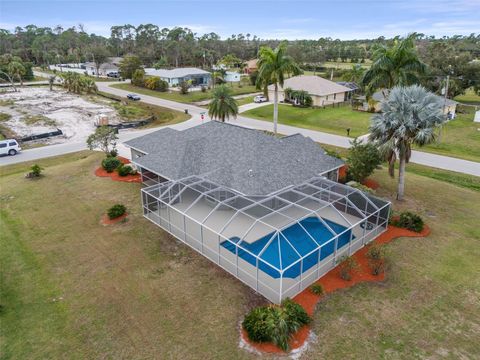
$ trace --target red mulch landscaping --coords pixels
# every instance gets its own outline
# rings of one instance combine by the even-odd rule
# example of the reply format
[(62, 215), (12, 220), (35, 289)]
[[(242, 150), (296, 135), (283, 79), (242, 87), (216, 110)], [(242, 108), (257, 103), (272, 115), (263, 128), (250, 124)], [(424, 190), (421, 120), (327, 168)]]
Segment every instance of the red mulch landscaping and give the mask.
[[(376, 276), (372, 275), (366, 255), (368, 248), (364, 247), (353, 255), (359, 266), (359, 267), (352, 275), (352, 279), (348, 281), (344, 280), (340, 277), (338, 266), (330, 271), (315, 283), (321, 284), (325, 295), (339, 289), (348, 288), (365, 281), (383, 281), (385, 278), (385, 272)], [(429, 227), (425, 225), (423, 231), (418, 233), (405, 229), (391, 226), (386, 231), (373, 241), (380, 244), (385, 244), (398, 237), (425, 237), (429, 235), (430, 231)], [(308, 288), (293, 298), (293, 300), (302, 306), (310, 316), (312, 316), (316, 306), (323, 296), (313, 294)], [(248, 336), (242, 327), (241, 334), (242, 339), (258, 351), (268, 353), (285, 354), (285, 352), (271, 343), (255, 343), (248, 339)], [(310, 326), (304, 326), (297, 332), (292, 337), (289, 343), (290, 349), (294, 350), (300, 348), (306, 341), (310, 333)]]
[(109, 225), (114, 224), (120, 222), (127, 217), (128, 214), (126, 213), (114, 219), (110, 219), (107, 214), (104, 214), (101, 219), (101, 224), (104, 225)]
[[(119, 176), (117, 172), (115, 171), (111, 173), (106, 172), (102, 167), (100, 167), (95, 170), (95, 175), (99, 177), (109, 177), (114, 181), (126, 182), (135, 183), (141, 183), (141, 175), (137, 173), (136, 175)], [(131, 162), (128, 159), (120, 156), (116, 157), (123, 163), (121, 164), (128, 164)]]
[(379, 183), (376, 181), (372, 179), (367, 178), (367, 179), (362, 182), (362, 184), (366, 186), (371, 189), (375, 190), (379, 188)]

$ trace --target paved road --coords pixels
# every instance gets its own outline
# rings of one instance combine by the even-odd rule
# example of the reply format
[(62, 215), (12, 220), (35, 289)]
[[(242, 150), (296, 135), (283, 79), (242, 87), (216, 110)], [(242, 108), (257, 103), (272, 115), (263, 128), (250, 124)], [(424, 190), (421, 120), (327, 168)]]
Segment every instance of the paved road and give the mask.
[[(480, 163), (444, 156), (417, 151), (412, 152), (411, 162), (447, 170), (454, 171), (471, 175), (480, 176)], [(0, 166), (25, 161), (77, 151), (85, 149), (85, 142), (57, 145), (23, 151), (21, 154), (13, 157), (6, 157), (0, 158)], [(142, 101), (151, 104), (165, 107), (180, 111), (187, 109), (192, 118), (185, 122), (169, 126), (176, 129), (182, 130), (202, 123), (201, 117), (201, 113), (205, 113), (206, 109), (193, 105), (180, 103), (156, 97), (141, 95)], [(350, 139), (347, 137), (279, 124), (278, 127), (278, 132), (285, 135), (289, 135), (299, 133), (310, 137), (317, 142), (336, 146), (346, 148), (350, 147)], [(234, 120), (230, 120), (231, 123), (246, 127), (272, 131), (272, 124), (269, 122), (248, 118), (240, 115)], [(129, 91), (108, 87), (112, 84), (118, 84), (118, 82), (98, 82), (97, 85), (100, 91), (107, 92), (124, 98)], [(124, 141), (157, 130), (158, 128), (142, 130), (124, 132), (119, 135), (120, 141)], [(206, 122), (209, 117), (205, 114)]]

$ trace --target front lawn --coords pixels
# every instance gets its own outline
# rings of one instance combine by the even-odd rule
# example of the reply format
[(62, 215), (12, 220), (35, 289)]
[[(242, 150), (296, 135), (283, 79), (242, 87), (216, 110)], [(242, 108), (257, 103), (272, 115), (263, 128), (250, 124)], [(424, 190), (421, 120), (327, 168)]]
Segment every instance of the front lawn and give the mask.
[(472, 88), (470, 88), (464, 93), (466, 94), (456, 96), (454, 99), (455, 100), (462, 103), (474, 105), (480, 105), (480, 95), (478, 95), (474, 92)]
[[(123, 83), (124, 84), (114, 84), (110, 86), (112, 87), (120, 89), (139, 94), (147, 95), (178, 102), (185, 103), (192, 103), (212, 99), (212, 90), (207, 90), (206, 92), (198, 91), (193, 91), (186, 94), (182, 94), (177, 91), (162, 92), (151, 90), (145, 88)], [(226, 85), (231, 89), (232, 95), (240, 95), (258, 92), (255, 86), (251, 85), (243, 85), (241, 88), (237, 85), (232, 85), (234, 86)]]
[[(370, 121), (371, 113), (362, 112), (353, 110), (347, 105), (339, 107), (315, 108), (304, 108), (294, 107), (290, 105), (279, 104), (279, 123), (287, 125), (305, 128), (318, 131), (347, 136), (346, 128), (350, 128), (350, 137), (356, 137), (368, 133), (368, 128)], [(244, 116), (269, 121), (273, 121), (273, 104), (246, 111), (242, 115)]]
[(418, 150), (449, 156), (480, 162), (480, 123), (473, 122), (474, 114), (474, 107), (459, 106), (461, 107), (457, 107), (457, 116), (454, 120), (450, 121), (442, 128), (441, 141), (416, 149)]
[[(140, 102), (132, 101), (110, 94), (99, 92), (99, 95), (112, 99), (112, 98), (121, 100), (120, 102), (112, 100), (111, 105), (116, 109), (118, 114), (126, 121), (132, 121), (145, 119), (151, 116), (154, 116), (154, 120), (146, 126), (149, 127), (170, 125), (182, 122), (191, 118), (191, 116), (182, 112), (163, 107)], [(91, 95), (87, 97), (93, 101), (98, 100), (97, 96)]]
[[(0, 321), (1, 357), (5, 359), (86, 358), (236, 359), (252, 359), (256, 357), (238, 348), (238, 323), (250, 308), (263, 303), (249, 288), (142, 217), (139, 195), (140, 184), (114, 182), (107, 178), (97, 178), (92, 174), (103, 155), (97, 153), (81, 152), (60, 157), (38, 160), (46, 176), (35, 181), (24, 179), (23, 174), (31, 164), (25, 163), (0, 168), (0, 247), (1, 275), (0, 282)], [(480, 207), (480, 193), (408, 172), (406, 181), (407, 201), (393, 204), (396, 209), (404, 208), (419, 212), (433, 231), (428, 238), (404, 238), (395, 240), (388, 247), (389, 267), (386, 280), (380, 284), (366, 283), (330, 295), (321, 301), (315, 314), (313, 326), (317, 339), (301, 359), (336, 358), (401, 358), (436, 357), (440, 348), (445, 357), (479, 358), (480, 354), (476, 341), (480, 319), (478, 264), (480, 233), (478, 218)], [(108, 226), (101, 226), (99, 220), (109, 207), (118, 202), (127, 205), (128, 221)], [(379, 195), (392, 199), (397, 181), (389, 179), (384, 168), (373, 176), (380, 184)]]

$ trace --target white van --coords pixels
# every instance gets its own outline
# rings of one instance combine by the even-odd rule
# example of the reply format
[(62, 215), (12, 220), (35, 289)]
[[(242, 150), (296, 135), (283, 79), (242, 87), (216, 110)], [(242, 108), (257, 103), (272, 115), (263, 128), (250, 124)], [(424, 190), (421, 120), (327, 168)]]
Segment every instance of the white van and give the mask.
[(8, 139), (4, 140), (0, 140), (0, 155), (14, 155), (18, 153), (21, 149), (18, 143), (15, 139)]

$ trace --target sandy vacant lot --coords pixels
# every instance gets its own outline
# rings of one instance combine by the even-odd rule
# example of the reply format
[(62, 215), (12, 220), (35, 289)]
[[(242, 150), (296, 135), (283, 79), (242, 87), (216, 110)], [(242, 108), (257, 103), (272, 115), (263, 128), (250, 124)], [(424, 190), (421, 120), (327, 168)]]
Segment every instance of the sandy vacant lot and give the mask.
[(0, 124), (15, 133), (18, 138), (53, 131), (57, 129), (63, 130), (64, 136), (50, 139), (47, 143), (57, 143), (69, 141), (81, 141), (94, 131), (96, 122), (103, 117), (107, 117), (110, 123), (121, 121), (116, 111), (107, 100), (89, 101), (78, 95), (72, 94), (60, 89), (55, 89), (51, 91), (46, 87), (30, 87), (20, 89), (16, 92), (0, 94), (0, 113), (9, 114), (10, 118)]

